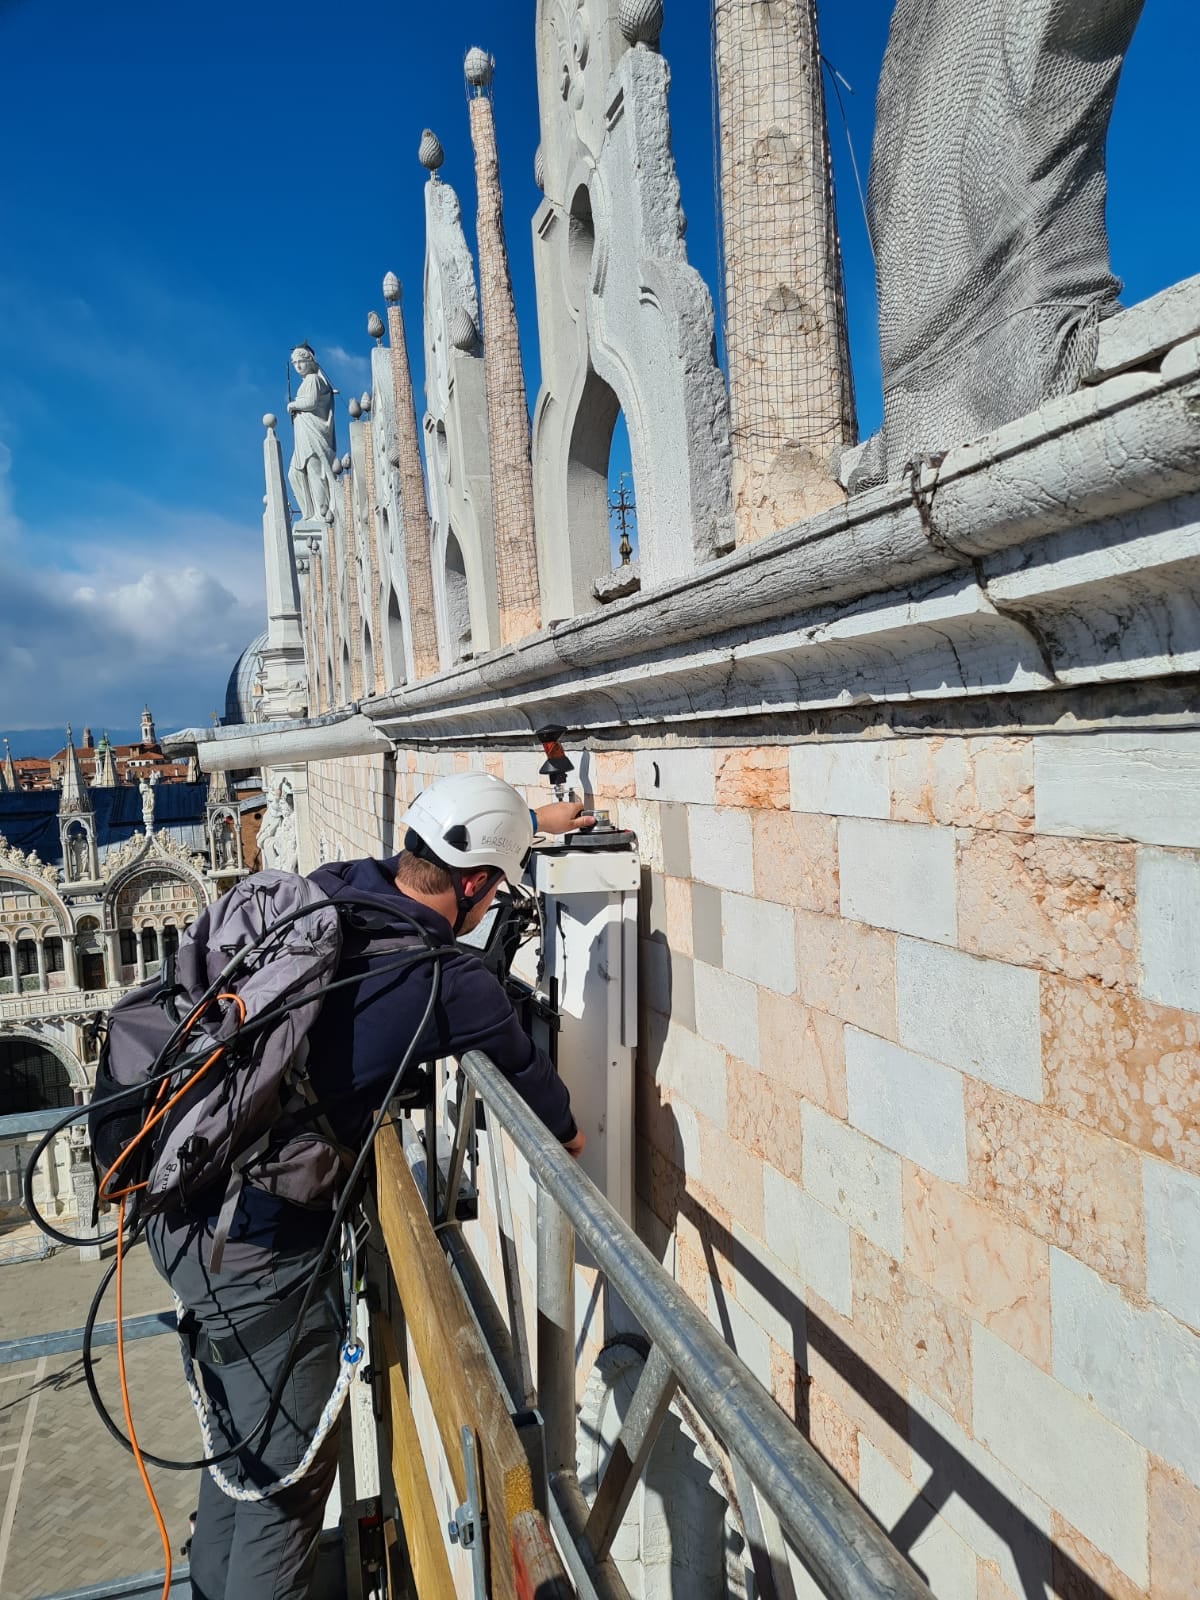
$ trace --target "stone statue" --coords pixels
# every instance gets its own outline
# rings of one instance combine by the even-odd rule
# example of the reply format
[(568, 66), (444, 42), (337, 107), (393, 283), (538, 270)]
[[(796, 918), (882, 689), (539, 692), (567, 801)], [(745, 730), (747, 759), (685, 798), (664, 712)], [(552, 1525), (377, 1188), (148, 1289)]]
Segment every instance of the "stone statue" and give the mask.
[(68, 838), (68, 863), (71, 880), (77, 881), (86, 878), (88, 874), (88, 842), (86, 834), (82, 827), (75, 825), (70, 831)]
[(294, 427), (294, 449), (287, 475), (304, 522), (332, 522), (331, 498), (336, 444), (333, 409), (333, 389), (317, 362), (314, 352), (307, 344), (300, 344), (291, 351), (292, 365), (302, 381), (295, 398), (287, 403)]
[(146, 834), (150, 835), (153, 828), (155, 803), (154, 790), (154, 777), (145, 777), (139, 783), (143, 823)]
[(294, 806), (294, 798), (290, 782), (285, 778), (276, 780), (271, 784), (267, 806), (257, 838), (261, 867), (293, 872), (298, 869), (298, 842)]
[(232, 819), (226, 816), (217, 818), (216, 854), (218, 867), (231, 868), (236, 865), (236, 853)]

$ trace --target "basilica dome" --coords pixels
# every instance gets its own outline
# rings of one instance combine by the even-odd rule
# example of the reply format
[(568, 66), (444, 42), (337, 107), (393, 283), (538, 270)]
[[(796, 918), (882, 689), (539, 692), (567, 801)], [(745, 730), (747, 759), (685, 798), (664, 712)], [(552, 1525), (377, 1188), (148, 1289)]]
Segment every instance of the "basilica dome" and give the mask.
[(255, 722), (258, 718), (258, 707), (261, 697), (262, 653), (268, 642), (268, 632), (263, 632), (246, 647), (238, 658), (229, 677), (226, 688), (224, 712), (222, 720), (225, 725), (237, 725)]

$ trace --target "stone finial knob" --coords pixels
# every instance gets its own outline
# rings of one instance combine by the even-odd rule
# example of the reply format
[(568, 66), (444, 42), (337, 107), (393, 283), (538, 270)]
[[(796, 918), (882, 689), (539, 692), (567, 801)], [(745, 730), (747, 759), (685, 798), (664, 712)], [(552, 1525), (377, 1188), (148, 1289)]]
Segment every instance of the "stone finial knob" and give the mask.
[(370, 393), (364, 391), (360, 398), (359, 404), (362, 412), (365, 414), (370, 412), (372, 404), (372, 398)]
[(465, 308), (460, 306), (455, 310), (450, 319), (448, 327), (448, 336), (456, 349), (466, 352), (474, 348), (478, 338), (478, 332), (475, 322)]
[(623, 36), (630, 45), (642, 44), (653, 46), (657, 44), (663, 25), (663, 0), (620, 0), (618, 11), (618, 25)]
[(444, 148), (436, 135), (430, 128), (424, 128), (418, 148), (418, 159), (421, 165), (431, 172), (438, 170), (444, 162)]
[(387, 459), (390, 465), (397, 470), (400, 466), (400, 454), (397, 445), (393, 444), (388, 447), (387, 454)]
[(385, 329), (384, 324), (378, 313), (373, 310), (368, 313), (366, 326), (368, 335), (378, 341), (382, 339)]
[(545, 184), (545, 164), (542, 146), (539, 144), (534, 154), (533, 169), (534, 180), (537, 187), (544, 192)]
[(331, 470), (335, 478), (340, 478), (343, 471), (343, 465), (341, 459), (335, 457), (331, 466)]
[(341, 464), (344, 472), (350, 470), (352, 459), (350, 453), (345, 453), (341, 459)]
[(274, 429), (277, 425), (277, 418), (275, 414), (269, 413), (265, 413), (262, 418), (263, 426), (267, 429)]
[(492, 80), (494, 69), (494, 58), (479, 46), (469, 49), (464, 59), (464, 71), (467, 81), (472, 87), (481, 88), (488, 86)]
[(389, 304), (398, 303), (401, 297), (401, 286), (400, 281), (394, 272), (390, 271), (385, 274), (382, 287), (385, 301)]
[(351, 418), (357, 420), (361, 415), (361, 406), (359, 401), (355, 398), (351, 398), (348, 403), (348, 411)]

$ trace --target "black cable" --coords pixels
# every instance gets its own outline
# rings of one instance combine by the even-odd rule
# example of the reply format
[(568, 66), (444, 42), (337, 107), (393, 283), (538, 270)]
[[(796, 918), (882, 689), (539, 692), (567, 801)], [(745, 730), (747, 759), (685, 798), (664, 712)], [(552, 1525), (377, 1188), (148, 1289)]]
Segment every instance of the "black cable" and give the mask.
[[(160, 1050), (146, 1078), (124, 1090), (115, 1091), (105, 1100), (108, 1108), (141, 1097), (158, 1082), (177, 1071), (178, 1061), (162, 1065), (181, 1040), (189, 1018), (198, 1020), (242, 962), (265, 949), (271, 940), (307, 914), (330, 906), (364, 908), (385, 914), (390, 921), (398, 917), (420, 933), (426, 948), (373, 970), (347, 979), (334, 980), (290, 999), (279, 1001), (258, 1016), (243, 1030), (246, 1035), (271, 1024), (291, 1009), (319, 995), (370, 976), (380, 976), (420, 961), (429, 953), (449, 953), (454, 947), (431, 945), (430, 934), (416, 918), (401, 910), (382, 911), (377, 902), (360, 897), (328, 898), (282, 916), (250, 944), (242, 947), (174, 1030)], [(35, 1224), (49, 1239), (75, 1248), (83, 1244), (102, 1246), (116, 1240), (116, 1230), (94, 1236), (68, 1235), (55, 1228), (39, 1211), (33, 1196), (33, 1177), (44, 1154), (57, 1135), (91, 1113), (90, 1103), (72, 1109), (41, 1138), (25, 1166), (22, 1188), (23, 1203)], [(222, 1042), (209, 1035), (214, 1043)]]
[[(302, 1334), (304, 1319), (312, 1304), (326, 1259), (337, 1244), (346, 1214), (354, 1200), (356, 1187), (392, 1100), (432, 1016), (440, 989), (442, 946), (423, 952), (435, 961), (426, 1008), (397, 1069), (356, 1160), (348, 1176), (299, 1311), (284, 1360), (261, 1419), (246, 1436), (215, 1456), (182, 1462), (159, 1457), (141, 1449), (144, 1462), (168, 1470), (200, 1470), (224, 1462), (251, 1446), (269, 1427), (277, 1413)], [(131, 1454), (132, 1444), (105, 1408), (91, 1373), (91, 1334), (100, 1301), (115, 1271), (115, 1261), (96, 1292), (85, 1329), (83, 1358), (88, 1387), (94, 1405), (107, 1431)]]

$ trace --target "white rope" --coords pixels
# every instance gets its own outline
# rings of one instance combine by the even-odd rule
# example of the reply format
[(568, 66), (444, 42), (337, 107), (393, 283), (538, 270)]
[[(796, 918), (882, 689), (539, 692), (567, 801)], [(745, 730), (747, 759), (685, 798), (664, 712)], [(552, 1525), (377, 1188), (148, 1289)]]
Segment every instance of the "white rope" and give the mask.
[[(284, 1476), (265, 1488), (247, 1488), (236, 1484), (227, 1477), (220, 1463), (211, 1463), (207, 1469), (220, 1490), (231, 1499), (244, 1502), (260, 1502), (292, 1486), (303, 1478), (311, 1467), (318, 1451), (339, 1416), (363, 1353), (363, 1347), (357, 1339), (344, 1342), (341, 1347), (339, 1373), (309, 1446), (297, 1466)], [(197, 1417), (205, 1457), (219, 1453), (213, 1437), (204, 1396), (197, 1381), (189, 1343), (183, 1332), (186, 1309), (179, 1297), (174, 1296), (185, 1379)]]

